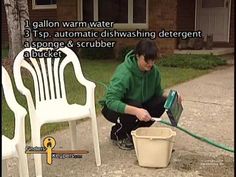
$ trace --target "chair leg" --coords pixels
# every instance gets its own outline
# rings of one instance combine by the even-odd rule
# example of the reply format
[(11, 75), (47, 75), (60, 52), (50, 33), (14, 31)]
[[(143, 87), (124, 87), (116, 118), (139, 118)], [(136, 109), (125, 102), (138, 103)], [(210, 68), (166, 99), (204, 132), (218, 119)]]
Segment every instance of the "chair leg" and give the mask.
[(95, 114), (91, 116), (92, 132), (93, 140), (94, 148), (96, 163), (97, 166), (100, 166), (101, 164), (100, 149), (99, 145), (98, 132), (97, 125), (96, 114)]
[(19, 159), (19, 167), (20, 177), (29, 177), (28, 165), (27, 156), (25, 153), (24, 145), (23, 147), (21, 143), (20, 145), (17, 146), (17, 148)]
[(78, 147), (77, 144), (77, 136), (76, 125), (76, 121), (69, 121), (69, 127), (71, 136), (72, 150), (74, 150)]
[(7, 177), (7, 160), (2, 160), (2, 177)]
[[(35, 169), (36, 177), (42, 177), (42, 159), (41, 154), (34, 154), (34, 159)], [(34, 147), (38, 146), (36, 147), (41, 147), (40, 138), (40, 127), (38, 128), (31, 129), (33, 128), (30, 129), (35, 131), (32, 131), (32, 139), (33, 145)]]

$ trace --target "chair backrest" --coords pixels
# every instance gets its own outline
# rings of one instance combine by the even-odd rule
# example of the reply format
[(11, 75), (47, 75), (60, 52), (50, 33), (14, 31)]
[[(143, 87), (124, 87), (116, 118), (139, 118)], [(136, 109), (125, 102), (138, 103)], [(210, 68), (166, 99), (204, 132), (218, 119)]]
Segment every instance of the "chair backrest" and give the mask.
[(35, 103), (37, 108), (38, 103), (50, 100), (55, 100), (60, 99), (66, 102), (66, 95), (64, 79), (64, 69), (67, 64), (71, 62), (73, 65), (74, 71), (77, 79), (82, 85), (85, 79), (82, 72), (79, 60), (76, 54), (69, 48), (65, 47), (66, 48), (61, 48), (56, 51), (61, 52), (63, 57), (59, 58), (33, 58), (31, 57), (27, 59), (24, 57), (24, 53), (28, 51), (31, 55), (32, 50), (37, 51), (41, 51), (45, 50), (48, 51), (52, 51), (51, 47), (46, 49), (45, 48), (37, 50), (32, 48), (27, 48), (21, 51), (16, 57), (14, 63), (14, 69), (13, 69), (16, 85), (18, 89), (22, 94), (30, 96), (32, 100), (31, 92), (24, 86), (21, 74), (21, 68), (27, 69), (31, 74), (33, 78), (35, 91)]
[(5, 97), (6, 102), (10, 109), (14, 112), (15, 116), (15, 122), (14, 139), (17, 141), (21, 140), (20, 141), (24, 140), (24, 132), (24, 127), (21, 126), (24, 126), (24, 117), (26, 114), (27, 113), (25, 109), (21, 105), (20, 106), (16, 100), (12, 85), (12, 83), (9, 75), (4, 67), (2, 65), (2, 84), (3, 90)]

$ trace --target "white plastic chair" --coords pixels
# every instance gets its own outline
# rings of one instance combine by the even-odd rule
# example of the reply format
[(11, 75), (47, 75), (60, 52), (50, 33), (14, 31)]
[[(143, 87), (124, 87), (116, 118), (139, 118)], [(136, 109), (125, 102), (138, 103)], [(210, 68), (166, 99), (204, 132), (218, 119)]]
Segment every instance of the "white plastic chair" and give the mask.
[(27, 113), (25, 109), (17, 103), (13, 90), (11, 80), (7, 72), (3, 66), (2, 67), (2, 85), (5, 97), (6, 102), (9, 107), (13, 112), (15, 117), (15, 123), (14, 138), (10, 139), (2, 134), (2, 175), (3, 177), (7, 177), (7, 159), (13, 158), (14, 157), (18, 158), (19, 164), (19, 171), (20, 177), (27, 177), (29, 176), (28, 167), (27, 156), (25, 153), (25, 117)]
[[(24, 52), (31, 52), (32, 48), (26, 48), (17, 55), (15, 59), (13, 72), (17, 88), (22, 94), (26, 96), (29, 112), (31, 124), (31, 134), (33, 146), (40, 146), (40, 130), (42, 125), (48, 123), (64, 122), (68, 120), (71, 135), (72, 149), (76, 149), (77, 145), (76, 126), (76, 120), (88, 117), (91, 118), (94, 149), (97, 167), (101, 165), (100, 151), (99, 145), (97, 125), (94, 94), (95, 90), (95, 84), (84, 77), (81, 68), (79, 60), (74, 52), (68, 48), (62, 48), (58, 49), (66, 55), (64, 58), (39, 58), (41, 59), (31, 58), (25, 61), (24, 56)], [(64, 69), (66, 65), (70, 63), (72, 63), (76, 78), (80, 83), (86, 87), (86, 105), (72, 104), (68, 104), (66, 94), (64, 80)], [(22, 67), (27, 69), (32, 75), (34, 83), (35, 93), (35, 106), (30, 90), (24, 86), (22, 81), (21, 70)], [(41, 154), (34, 154), (35, 164), (36, 176), (42, 176), (42, 169)], [(50, 50), (48, 49), (39, 49), (42, 50)]]

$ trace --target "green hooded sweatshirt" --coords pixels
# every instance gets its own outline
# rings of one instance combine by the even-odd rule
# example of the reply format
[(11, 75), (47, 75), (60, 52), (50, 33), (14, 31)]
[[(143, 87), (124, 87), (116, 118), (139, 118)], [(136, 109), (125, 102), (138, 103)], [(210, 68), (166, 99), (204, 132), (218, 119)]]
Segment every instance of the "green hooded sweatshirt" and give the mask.
[(154, 96), (160, 96), (163, 94), (163, 90), (161, 87), (161, 77), (158, 68), (155, 64), (150, 71), (143, 72), (139, 68), (135, 55), (131, 51), (125, 56), (125, 61), (118, 66), (115, 71), (106, 91), (105, 98), (100, 102), (102, 106), (106, 105), (110, 109), (117, 112), (124, 113), (126, 104), (122, 100), (129, 99), (143, 103), (149, 99)]

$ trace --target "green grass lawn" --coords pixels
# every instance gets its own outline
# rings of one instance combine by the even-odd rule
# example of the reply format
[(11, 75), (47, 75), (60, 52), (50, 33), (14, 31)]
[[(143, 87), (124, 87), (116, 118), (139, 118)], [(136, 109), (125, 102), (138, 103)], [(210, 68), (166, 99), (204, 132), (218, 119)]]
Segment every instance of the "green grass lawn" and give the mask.
[[(99, 81), (107, 85), (116, 67), (120, 62), (113, 60), (82, 60), (81, 63), (82, 69), (85, 76), (88, 80), (97, 81), (96, 84), (96, 108), (97, 114), (101, 114), (100, 113), (101, 108), (98, 102), (104, 94), (105, 88), (102, 84), (98, 83)], [(159, 66), (162, 78), (162, 82), (163, 88), (167, 88), (179, 83), (187, 81), (207, 73), (212, 70), (203, 70), (188, 68), (169, 67)], [(68, 100), (69, 103), (85, 103), (85, 99), (84, 95), (86, 90), (77, 82), (71, 65), (66, 66), (65, 75), (66, 79), (65, 82)], [(3, 95), (2, 104), (2, 134), (3, 134), (9, 137), (13, 137), (14, 127), (14, 122), (13, 113), (9, 109), (6, 104), (5, 100)], [(55, 124), (47, 124), (43, 126), (41, 131), (41, 135), (45, 135), (68, 126), (68, 123), (59, 123)], [(13, 84), (14, 89), (17, 101), (27, 109), (26, 103), (26, 99), (18, 92)], [(27, 114), (26, 123), (26, 139), (30, 141), (30, 126), (29, 117)], [(32, 80), (25, 78), (25, 84), (29, 87), (33, 88)]]
[(2, 49), (1, 59), (2, 58), (3, 59), (7, 57), (8, 55), (8, 50), (9, 49), (6, 48)]

